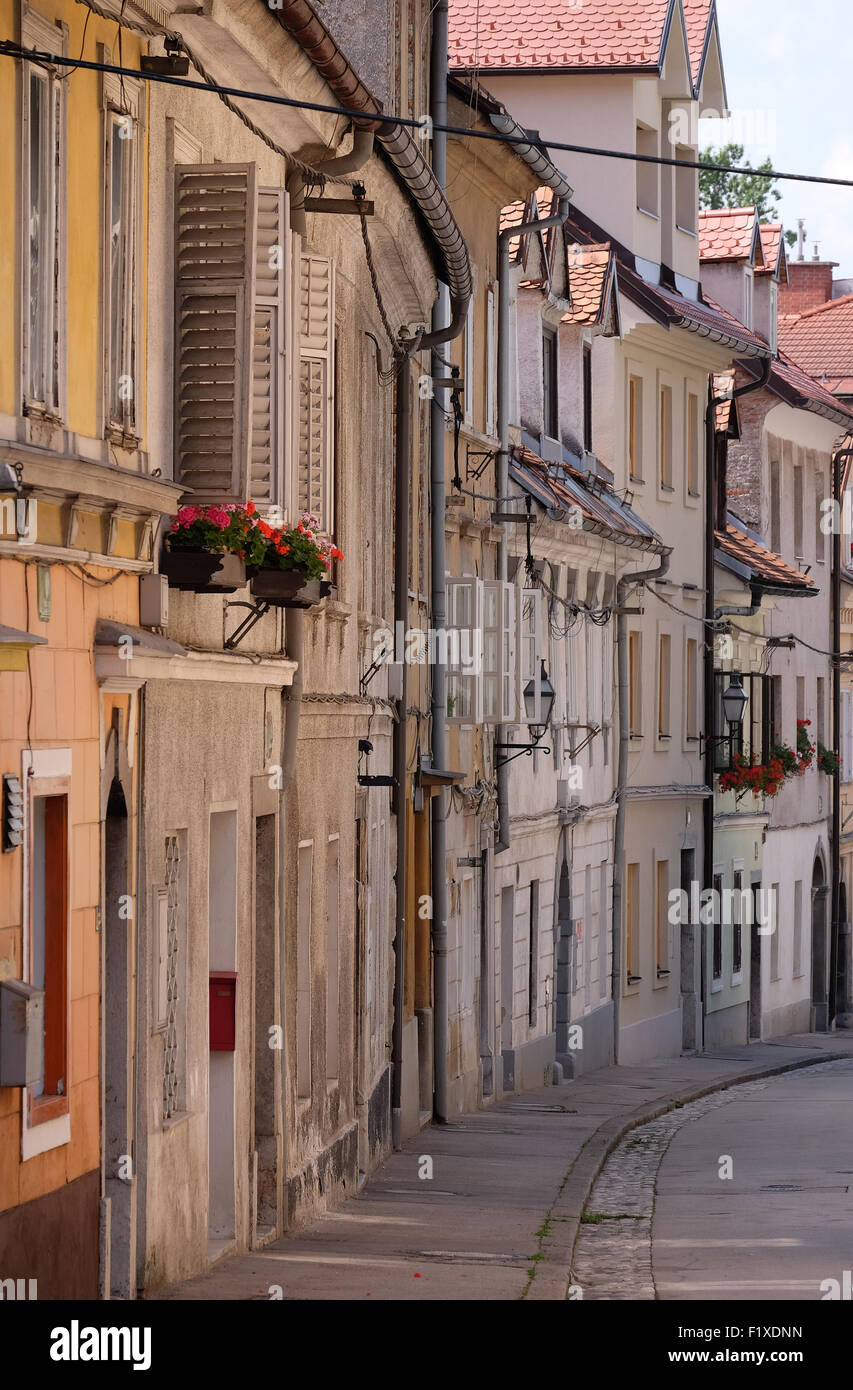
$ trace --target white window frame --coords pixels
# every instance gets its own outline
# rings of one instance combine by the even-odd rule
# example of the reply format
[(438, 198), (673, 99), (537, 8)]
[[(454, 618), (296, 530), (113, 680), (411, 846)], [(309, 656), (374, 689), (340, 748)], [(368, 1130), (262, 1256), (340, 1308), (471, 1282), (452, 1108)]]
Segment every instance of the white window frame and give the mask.
[[(144, 125), (144, 104), (141, 81), (102, 72), (101, 99), (103, 113), (102, 262), (102, 342), (103, 346), (102, 409), (105, 437), (132, 449), (141, 441), (141, 425), (138, 406), (144, 369), (141, 352), (141, 221)], [(122, 150), (128, 157), (123, 174), (121, 195), (123, 207), (121, 309), (120, 343), (117, 360), (113, 360), (112, 343), (113, 305), (111, 275), (112, 157), (113, 130), (116, 126), (131, 130), (132, 134), (123, 138)], [(124, 375), (131, 378), (131, 396), (119, 401), (120, 411), (113, 411), (113, 389)], [(111, 62), (110, 50), (103, 47), (103, 61)]]
[[(24, 414), (60, 422), (64, 417), (66, 407), (67, 271), (67, 86), (57, 69), (23, 62), (21, 84), (21, 191), (20, 216), (21, 274), (21, 401)], [(53, 284), (43, 314), (50, 321), (41, 323), (40, 372), (42, 383), (52, 382), (41, 398), (32, 392), (30, 320), (31, 279), (30, 234), (28, 210), (30, 206), (30, 85), (33, 75), (44, 83), (47, 97), (48, 125), (44, 153), (48, 156), (58, 148), (58, 171), (51, 175), (52, 161), (47, 157), (42, 172), (42, 198), (51, 209), (47, 236), (55, 251)], [(68, 56), (68, 25), (53, 23), (24, 4), (21, 10), (21, 46)], [(57, 357), (57, 381), (53, 389), (52, 347), (55, 340)]]
[[(448, 576), (446, 580), (447, 600), (447, 662), (448, 724), (518, 724), (519, 673), (516, 634), (517, 587), (511, 582), (484, 580), (471, 576)], [(470, 692), (462, 707), (459, 702), (459, 691), (466, 689)], [(491, 681), (497, 688), (492, 699), (486, 698)], [(496, 621), (486, 624), (490, 610)]]
[(744, 272), (743, 297), (743, 324), (751, 330), (753, 325), (754, 305), (754, 270), (750, 267), (745, 267)]
[(486, 395), (485, 432), (490, 437), (495, 437), (497, 426), (497, 286), (493, 284), (487, 288), (486, 319)]
[(463, 341), (463, 351), (462, 374), (464, 383), (463, 396), (463, 423), (469, 426), (473, 425), (473, 393), (475, 360), (474, 355), (474, 314), (476, 298), (473, 293), (467, 308)]

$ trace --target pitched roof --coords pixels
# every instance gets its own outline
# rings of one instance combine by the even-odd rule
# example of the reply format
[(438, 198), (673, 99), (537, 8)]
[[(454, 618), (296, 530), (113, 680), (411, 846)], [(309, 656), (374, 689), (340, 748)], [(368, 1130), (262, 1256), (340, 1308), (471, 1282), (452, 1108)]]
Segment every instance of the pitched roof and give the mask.
[(783, 234), (783, 227), (781, 223), (761, 223), (760, 230), (764, 262), (763, 267), (756, 267), (757, 273), (766, 273), (775, 274), (787, 281), (787, 254)]
[(714, 0), (682, 0), (687, 38), (694, 84), (698, 85), (704, 51)]
[(587, 474), (565, 462), (558, 464), (546, 462), (528, 447), (521, 445), (513, 448), (509, 466), (510, 476), (548, 510), (565, 512), (574, 507), (580, 508), (582, 516), (582, 529), (609, 536), (628, 545), (654, 549), (659, 552), (667, 549), (658, 535), (603, 479)]
[(816, 594), (820, 591), (809, 577), (795, 569), (765, 546), (743, 527), (727, 519), (725, 530), (717, 529), (715, 533), (716, 545), (719, 550), (748, 569), (756, 583), (763, 586), (782, 587), (808, 594)]
[(718, 374), (714, 374), (712, 380), (714, 398), (723, 398), (715, 407), (715, 430), (719, 433), (728, 433), (730, 426), (737, 418), (736, 405), (732, 395), (735, 384), (735, 374), (733, 369)]
[(700, 259), (704, 261), (745, 260), (763, 269), (765, 262), (762, 237), (758, 232), (754, 207), (747, 208), (704, 210), (699, 213), (699, 239)]
[(569, 295), (572, 308), (561, 321), (584, 325), (602, 324), (606, 315), (615, 272), (615, 265), (610, 242), (583, 246), (575, 242), (566, 248), (567, 258)]
[(819, 380), (830, 391), (841, 394), (850, 393), (853, 385), (853, 294), (820, 305), (799, 315), (779, 317), (779, 339), (787, 355), (803, 369)]
[[(523, 69), (549, 67), (567, 69), (659, 68), (672, 13), (679, 0), (585, 0), (579, 5), (568, 0), (451, 0), (449, 19), (449, 59), (451, 68)], [(692, 15), (694, 33), (698, 34), (702, 16)], [(696, 1), (691, 10), (708, 9)]]

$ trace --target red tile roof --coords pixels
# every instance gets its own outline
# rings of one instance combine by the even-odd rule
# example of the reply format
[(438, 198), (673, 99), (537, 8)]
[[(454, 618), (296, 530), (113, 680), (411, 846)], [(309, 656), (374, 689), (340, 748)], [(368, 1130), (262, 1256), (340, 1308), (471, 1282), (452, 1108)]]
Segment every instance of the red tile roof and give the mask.
[(813, 377), (818, 379), (831, 391), (846, 395), (850, 391), (853, 374), (853, 294), (828, 302), (797, 316), (779, 316), (779, 340), (786, 354)]
[(778, 556), (728, 520), (724, 531), (717, 529), (715, 533), (717, 548), (747, 567), (758, 582), (804, 590), (805, 592), (818, 593), (817, 587), (809, 577), (795, 569)]
[(699, 72), (712, 4), (712, 0), (682, 0), (687, 38), (694, 83), (698, 83)]
[(563, 321), (583, 325), (602, 324), (607, 306), (614, 265), (610, 242), (582, 245), (577, 243), (567, 246), (567, 261), (569, 281), (569, 295), (572, 307), (571, 312), (563, 316)]
[(732, 260), (751, 260), (754, 252), (756, 267), (762, 267), (764, 263), (764, 253), (762, 249), (762, 238), (757, 236), (755, 222), (755, 207), (734, 209), (721, 209), (701, 211), (699, 215), (699, 237), (700, 259), (707, 261)]
[(735, 376), (734, 369), (713, 375), (713, 393), (715, 398), (728, 397), (715, 406), (715, 428), (717, 432), (724, 433), (728, 431), (731, 420), (734, 403), (732, 396), (735, 383)]
[(547, 462), (526, 446), (515, 446), (512, 450), (509, 473), (518, 484), (534, 494), (543, 506), (564, 511), (577, 506), (582, 514), (584, 529), (606, 534), (633, 546), (649, 547), (659, 552), (666, 550), (661, 538), (633, 509), (629, 504), (620, 498), (603, 478), (588, 475), (566, 463)]
[(771, 224), (763, 222), (760, 226), (760, 231), (764, 260), (763, 268), (756, 267), (758, 273), (779, 273), (786, 263), (786, 256), (784, 239), (782, 234), (783, 228), (781, 223)]
[[(515, 69), (532, 67), (591, 68), (646, 67), (658, 69), (666, 22), (674, 0), (583, 0), (579, 5), (566, 0), (455, 0), (451, 0), (449, 22), (449, 59), (451, 68)], [(694, 29), (698, 31), (700, 17), (693, 16)]]

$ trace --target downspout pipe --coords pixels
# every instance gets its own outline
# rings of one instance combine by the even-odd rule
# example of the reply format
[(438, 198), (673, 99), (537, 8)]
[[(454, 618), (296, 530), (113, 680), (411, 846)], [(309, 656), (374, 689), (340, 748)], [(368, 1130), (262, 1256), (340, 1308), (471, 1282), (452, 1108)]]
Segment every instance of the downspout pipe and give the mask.
[[(407, 898), (407, 748), (408, 726), (407, 716), (408, 668), (405, 660), (401, 664), (401, 688), (393, 734), (392, 771), (394, 782), (393, 808), (396, 820), (395, 914), (391, 1098), (392, 1144), (396, 1151), (402, 1146), (402, 1098), (406, 916)], [(400, 362), (397, 369), (395, 409), (396, 436), (395, 447), (395, 531), (394, 602), (395, 633), (407, 625), (410, 534), (409, 482), (412, 432), (410, 361), (407, 354)]]
[[(553, 181), (566, 193), (558, 192), (558, 213), (547, 218), (528, 221), (500, 231), (498, 241), (498, 299), (497, 408), (499, 428), (499, 450), (496, 462), (496, 492), (499, 508), (507, 501), (509, 460), (510, 345), (510, 245), (513, 240), (529, 233), (563, 225), (568, 217), (570, 189), (564, 178), (551, 166)], [(505, 761), (497, 764), (497, 793), (498, 829), (493, 848), (495, 854), (506, 851), (510, 845), (509, 792), (509, 768)], [(505, 525), (502, 525), (498, 549), (498, 578), (506, 582), (508, 575), (508, 550)], [(494, 743), (508, 742), (507, 726), (497, 726)]]
[(617, 685), (618, 699), (619, 736), (613, 858), (612, 917), (611, 931), (612, 943), (611, 987), (613, 1030), (612, 1063), (617, 1066), (619, 1059), (620, 1008), (622, 989), (622, 930), (626, 796), (628, 781), (629, 728), (628, 713), (628, 628), (626, 606), (627, 594), (632, 587), (663, 577), (668, 573), (672, 551), (670, 547), (661, 554), (657, 567), (623, 576), (617, 583), (616, 598)]
[[(714, 659), (715, 655), (713, 624), (716, 615), (714, 606), (715, 542), (717, 523), (717, 488), (715, 412), (717, 406), (726, 402), (730, 397), (716, 397), (709, 389), (705, 420), (706, 451), (705, 468), (705, 525), (704, 570), (705, 580), (703, 670), (704, 687), (703, 724), (707, 734), (715, 727)], [(703, 801), (703, 887), (710, 888), (713, 882), (714, 848), (714, 743), (709, 741), (705, 743), (704, 762), (704, 783), (712, 792)], [(700, 995), (702, 1048), (704, 1041), (707, 984), (705, 927), (702, 923), (700, 953)], [(767, 386), (772, 365), (772, 355), (763, 358), (760, 378), (732, 391), (731, 399), (736, 399)]]
[[(843, 460), (853, 457), (853, 448), (848, 447), (834, 452), (832, 463), (833, 497), (837, 504), (838, 524), (833, 528), (831, 556), (832, 664), (832, 724), (836, 749), (840, 750), (841, 704), (841, 512), (844, 471)], [(840, 949), (840, 897), (841, 877), (840, 854), (841, 814), (841, 784), (840, 767), (836, 767), (832, 781), (831, 856), (831, 894), (830, 977), (828, 1003), (828, 1028), (832, 1028), (839, 1011), (838, 988), (838, 969)]]
[[(431, 795), (431, 875), (433, 974), (433, 1120), (444, 1124), (448, 1119), (447, 1060), (449, 1045), (449, 1014), (446, 837), (449, 794), (444, 788)], [(430, 410), (430, 527), (431, 623), (438, 634), (446, 629), (446, 538), (445, 419), (446, 389), (434, 387)], [(435, 126), (447, 125), (448, 25), (448, 0), (438, 0), (433, 12), (430, 63), (430, 113)], [(440, 770), (447, 767), (446, 665), (439, 659), (432, 665), (430, 737), (431, 764)], [(429, 337), (431, 379), (447, 376), (437, 349), (452, 329), (460, 333), (465, 320), (455, 324), (456, 313), (449, 309), (447, 286), (439, 284), (439, 294), (432, 311), (432, 331)], [(432, 143), (432, 174), (440, 191), (447, 186), (447, 133), (435, 128)], [(440, 637), (435, 644), (438, 654), (446, 650)]]

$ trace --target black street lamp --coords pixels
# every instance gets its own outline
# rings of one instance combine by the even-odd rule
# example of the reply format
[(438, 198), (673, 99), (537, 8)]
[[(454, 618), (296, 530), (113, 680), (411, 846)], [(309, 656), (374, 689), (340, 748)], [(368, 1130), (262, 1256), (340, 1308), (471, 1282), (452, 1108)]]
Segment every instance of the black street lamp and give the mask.
[(737, 729), (742, 727), (746, 708), (749, 698), (744, 688), (740, 672), (732, 672), (729, 684), (721, 696), (722, 711), (729, 727), (728, 733), (714, 736), (700, 735), (700, 745), (716, 745), (730, 740)]
[[(495, 743), (495, 750), (510, 750), (513, 756), (499, 760), (497, 765), (501, 766), (523, 753), (530, 755), (538, 748), (543, 752), (549, 753), (550, 749), (539, 747), (551, 719), (555, 698), (555, 691), (546, 670), (543, 658), (539, 678), (533, 677), (527, 682), (522, 693), (526, 718), (529, 724), (530, 733), (533, 741), (528, 744), (513, 744)], [(537, 712), (537, 688), (538, 686), (539, 707)], [(541, 722), (534, 723), (538, 713)]]

